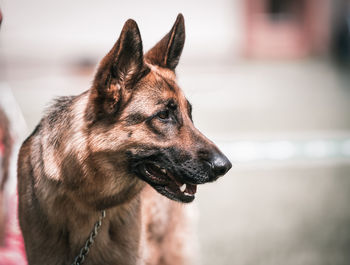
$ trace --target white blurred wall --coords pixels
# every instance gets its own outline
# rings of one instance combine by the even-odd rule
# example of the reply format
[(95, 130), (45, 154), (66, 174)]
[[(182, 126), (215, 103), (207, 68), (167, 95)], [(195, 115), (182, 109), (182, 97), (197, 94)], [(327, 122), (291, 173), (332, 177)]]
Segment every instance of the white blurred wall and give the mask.
[(176, 1), (164, 1), (160, 0), (138, 1), (134, 0), (122, 1), (109, 0), (95, 1), (77, 0), (73, 1), (65, 0), (56, 1), (40, 0), (0, 0), (0, 7), (4, 16), (0, 39), (0, 56), (8, 61), (26, 60), (63, 61), (81, 55), (99, 58), (112, 46), (118, 37), (124, 22), (129, 18), (135, 19), (138, 23), (144, 43), (144, 50), (148, 49), (169, 31), (179, 11), (184, 14), (186, 23), (187, 41), (184, 52), (186, 59), (199, 60), (205, 58), (225, 58), (238, 54), (241, 32), (241, 1), (237, 0), (197, 1), (180, 0)]

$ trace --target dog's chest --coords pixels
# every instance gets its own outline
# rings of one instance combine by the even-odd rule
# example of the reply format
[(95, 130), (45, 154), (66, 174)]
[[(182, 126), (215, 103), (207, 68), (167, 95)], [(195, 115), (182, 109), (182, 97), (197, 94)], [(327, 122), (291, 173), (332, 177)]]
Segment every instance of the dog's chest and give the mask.
[(161, 241), (165, 234), (169, 228), (169, 221), (172, 214), (172, 210), (174, 203), (165, 197), (160, 195), (150, 187), (146, 186), (142, 193), (141, 215), (142, 223), (142, 231), (147, 237), (147, 241)]
[(193, 258), (195, 255), (197, 247), (195, 237), (193, 236), (194, 230), (193, 226), (196, 219), (196, 211), (194, 205), (184, 205), (170, 200), (159, 194), (152, 187), (146, 186), (141, 195), (141, 217), (142, 223), (141, 227), (140, 248), (140, 253), (141, 260), (139, 264), (174, 264), (178, 265), (191, 264), (196, 264)]
[(161, 258), (162, 254), (162, 246), (168, 235), (171, 228), (169, 225), (172, 214), (173, 202), (166, 198), (160, 195), (150, 187), (146, 186), (141, 195), (142, 199), (141, 208), (141, 216), (142, 224), (141, 229), (140, 248), (140, 252), (141, 260), (140, 264), (157, 264)]

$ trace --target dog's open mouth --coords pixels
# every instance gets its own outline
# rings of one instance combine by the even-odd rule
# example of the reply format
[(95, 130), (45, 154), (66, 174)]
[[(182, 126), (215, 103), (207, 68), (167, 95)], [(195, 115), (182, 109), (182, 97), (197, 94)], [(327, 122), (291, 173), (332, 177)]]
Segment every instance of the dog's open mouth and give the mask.
[(146, 163), (140, 166), (140, 172), (143, 179), (153, 187), (160, 193), (165, 196), (173, 200), (174, 200), (186, 203), (192, 202), (194, 200), (196, 191), (197, 189), (197, 185), (183, 182), (183, 181), (169, 170), (158, 165), (153, 163)]

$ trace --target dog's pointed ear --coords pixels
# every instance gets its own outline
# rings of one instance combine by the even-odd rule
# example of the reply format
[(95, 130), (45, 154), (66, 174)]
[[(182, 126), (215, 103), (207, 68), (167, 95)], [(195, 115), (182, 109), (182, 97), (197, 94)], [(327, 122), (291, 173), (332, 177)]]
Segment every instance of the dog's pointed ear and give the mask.
[(96, 73), (93, 84), (91, 96), (99, 108), (97, 112), (106, 112), (109, 114), (117, 111), (120, 105), (123, 95), (128, 93), (127, 91), (132, 89), (138, 80), (144, 75), (147, 70), (143, 60), (143, 52), (141, 36), (137, 24), (134, 20), (129, 19), (124, 25), (119, 38), (111, 50), (101, 61)]
[(178, 63), (184, 46), (185, 38), (185, 31), (184, 18), (181, 12), (177, 17), (177, 18), (172, 28), (168, 34), (164, 36), (162, 40), (157, 43), (153, 48), (146, 53), (145, 57), (146, 61), (150, 62), (152, 64), (156, 65), (173, 70), (175, 70)]

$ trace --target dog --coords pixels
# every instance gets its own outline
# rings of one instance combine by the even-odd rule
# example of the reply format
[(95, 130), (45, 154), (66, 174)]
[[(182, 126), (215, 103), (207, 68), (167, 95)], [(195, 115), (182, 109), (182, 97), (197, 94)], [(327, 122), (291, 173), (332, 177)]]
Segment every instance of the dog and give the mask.
[(18, 161), (19, 220), (24, 240), (29, 265), (56, 264), (111, 264), (124, 265), (147, 264), (193, 264), (188, 236), (191, 232), (187, 224), (186, 204), (194, 201), (197, 185), (214, 181), (225, 174), (231, 167), (230, 161), (216, 146), (194, 127), (191, 114), (193, 108), (177, 84), (175, 70), (184, 46), (185, 36), (184, 17), (179, 14), (171, 30), (150, 50), (144, 55), (139, 29), (135, 21), (130, 19), (124, 25), (119, 38), (113, 47), (100, 63), (90, 89), (80, 95), (58, 98), (48, 110), (33, 132), (24, 142), (20, 150)]

